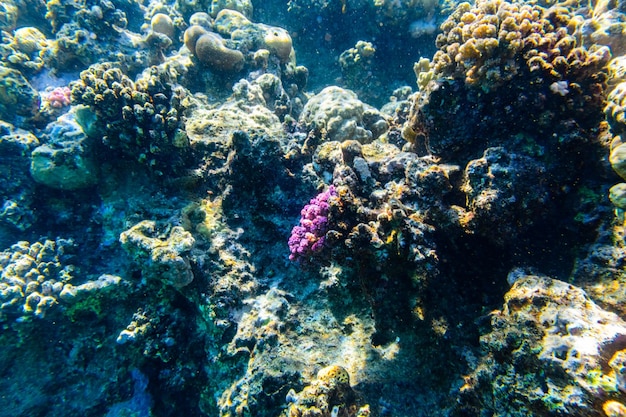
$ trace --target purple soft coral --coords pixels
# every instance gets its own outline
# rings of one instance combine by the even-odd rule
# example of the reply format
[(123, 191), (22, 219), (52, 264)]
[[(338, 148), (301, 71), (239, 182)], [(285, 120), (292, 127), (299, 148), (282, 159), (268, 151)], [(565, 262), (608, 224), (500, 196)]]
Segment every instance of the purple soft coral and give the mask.
[(327, 190), (319, 194), (314, 198), (301, 210), (301, 218), (298, 226), (293, 227), (288, 243), (291, 253), (289, 257), (290, 260), (297, 260), (304, 257), (305, 258), (320, 251), (324, 247), (325, 234), (327, 229), (329, 206), (329, 199), (337, 195), (335, 188), (331, 185)]

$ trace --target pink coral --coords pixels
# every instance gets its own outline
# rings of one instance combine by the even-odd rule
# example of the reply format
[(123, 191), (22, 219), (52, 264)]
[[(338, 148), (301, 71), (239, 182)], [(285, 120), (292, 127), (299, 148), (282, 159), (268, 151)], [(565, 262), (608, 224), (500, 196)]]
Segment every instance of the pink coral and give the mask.
[(322, 250), (324, 246), (325, 236), (327, 229), (330, 198), (338, 195), (332, 184), (327, 190), (321, 193), (311, 200), (301, 211), (301, 218), (298, 226), (293, 227), (288, 243), (291, 253), (289, 259), (296, 260), (310, 256)]
[(46, 99), (52, 108), (61, 108), (67, 106), (71, 104), (71, 90), (66, 85), (62, 87), (57, 87), (48, 93)]

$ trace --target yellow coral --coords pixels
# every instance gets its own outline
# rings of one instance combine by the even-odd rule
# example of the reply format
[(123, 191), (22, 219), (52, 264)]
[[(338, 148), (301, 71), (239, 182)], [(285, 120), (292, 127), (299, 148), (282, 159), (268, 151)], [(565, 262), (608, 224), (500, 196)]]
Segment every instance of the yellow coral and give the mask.
[(626, 406), (619, 402), (612, 400), (608, 400), (603, 405), (603, 410), (607, 417), (626, 417)]
[(605, 65), (609, 57), (608, 48), (593, 47), (588, 50), (582, 47), (579, 40), (573, 36), (579, 24), (575, 16), (562, 6), (546, 9), (536, 5), (510, 3), (503, 0), (478, 0), (474, 6), (463, 2), (441, 26), (442, 32), (437, 38), (436, 44), (439, 49), (433, 59), (433, 69), (439, 76), (465, 79), (468, 84), (478, 84), (485, 90), (490, 90), (512, 79), (522, 70), (524, 61), (530, 71), (538, 71), (556, 81), (569, 78), (577, 71), (591, 71)]
[(319, 371), (317, 375), (317, 379), (325, 383), (332, 384), (349, 384), (350, 379), (348, 373), (346, 369), (338, 365), (331, 365), (331, 366), (324, 368)]
[(284, 29), (276, 27), (271, 27), (266, 30), (264, 38), (265, 44), (269, 50), (277, 55), (281, 62), (287, 62), (289, 59), (292, 52), (292, 39), (288, 32)]

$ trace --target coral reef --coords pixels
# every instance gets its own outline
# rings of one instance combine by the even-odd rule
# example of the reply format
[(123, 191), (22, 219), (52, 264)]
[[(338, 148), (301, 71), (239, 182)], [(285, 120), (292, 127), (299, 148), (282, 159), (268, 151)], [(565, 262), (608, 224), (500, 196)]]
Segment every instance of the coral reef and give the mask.
[[(603, 310), (591, 301), (584, 291), (569, 284), (542, 276), (523, 276), (518, 278), (505, 296), (505, 303), (502, 309), (491, 314), (492, 331), (481, 337), (481, 343), (486, 353), (473, 372), (465, 378), (461, 407), (470, 413), (501, 413), (505, 410), (512, 415), (563, 413), (570, 415), (601, 415), (603, 403), (624, 401), (618, 369), (624, 335), (626, 331), (625, 323), (614, 314)], [(607, 369), (606, 362), (612, 355), (612, 367)]]
[(183, 287), (192, 282), (194, 278), (188, 255), (195, 242), (194, 238), (180, 226), (158, 227), (154, 221), (145, 220), (135, 225), (120, 235), (120, 242), (124, 248), (136, 262), (142, 264), (146, 279), (160, 280), (164, 283), (172, 285), (177, 288)]
[(384, 117), (374, 108), (360, 101), (354, 92), (333, 86), (324, 89), (319, 93), (309, 99), (300, 116), (300, 122), (304, 124), (308, 130), (319, 130), (324, 139), (334, 141), (341, 141), (352, 139), (365, 143), (370, 142), (384, 132), (388, 128)]
[(0, 252), (0, 365), (5, 371), (0, 386), (5, 405), (0, 415), (95, 416), (105, 415), (318, 416), (347, 416), (620, 415), (626, 406), (625, 239), (626, 182), (614, 185), (626, 172), (623, 137), (624, 61), (609, 54), (620, 54), (623, 5), (613, 2), (518, 2), (479, 0), (473, 4), (424, 0), (259, 1), (235, 0), (148, 1), (122, 0), (10, 0), (0, 7), (1, 40), (0, 131), (0, 245), (7, 249)]
[[(158, 67), (152, 67), (146, 70), (135, 83), (118, 68), (109, 64), (96, 65), (81, 73), (81, 79), (72, 84), (72, 99), (75, 103), (87, 105), (97, 120), (89, 122), (92, 126), (85, 132), (106, 147), (119, 153), (121, 157), (135, 160), (147, 166), (156, 173), (175, 171), (181, 165), (188, 140), (182, 122), (184, 90), (176, 86), (172, 75), (165, 69)], [(84, 114), (85, 119), (90, 117)]]

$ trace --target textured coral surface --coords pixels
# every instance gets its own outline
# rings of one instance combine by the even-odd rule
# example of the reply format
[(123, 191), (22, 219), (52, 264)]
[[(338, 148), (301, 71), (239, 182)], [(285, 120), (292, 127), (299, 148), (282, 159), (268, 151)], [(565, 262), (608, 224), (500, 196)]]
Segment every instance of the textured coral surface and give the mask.
[(409, 417), (524, 416), (620, 416), (626, 408), (626, 158), (624, 5), (619, 2), (368, 0), (172, 0), (7, 0), (0, 4), (0, 398), (0, 417), (33, 416)]

